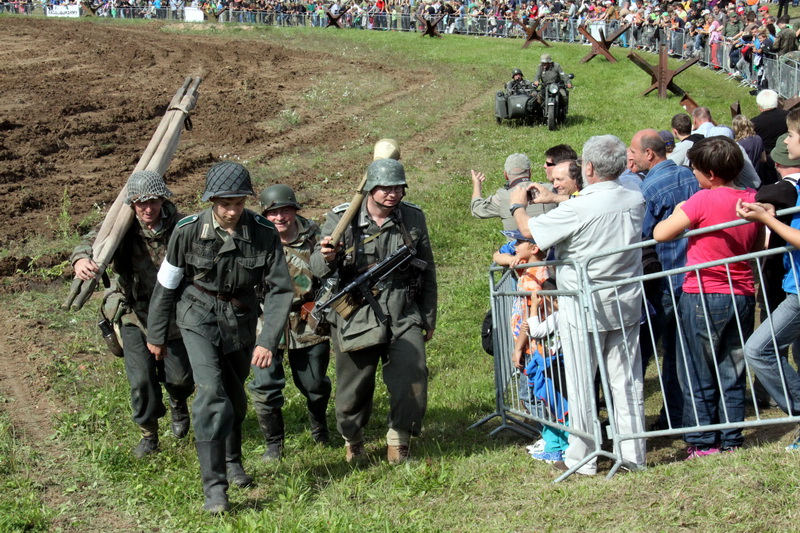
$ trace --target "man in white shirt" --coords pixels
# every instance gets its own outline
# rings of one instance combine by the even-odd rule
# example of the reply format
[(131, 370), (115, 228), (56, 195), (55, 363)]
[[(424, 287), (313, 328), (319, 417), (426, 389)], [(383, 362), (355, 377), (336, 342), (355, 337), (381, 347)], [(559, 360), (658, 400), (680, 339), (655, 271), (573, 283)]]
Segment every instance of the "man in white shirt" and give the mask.
[[(639, 283), (623, 283), (643, 273), (641, 249), (629, 249), (625, 252), (591, 258), (596, 254), (641, 242), (645, 202), (640, 192), (623, 187), (617, 179), (626, 166), (626, 147), (616, 136), (594, 136), (585, 143), (582, 154), (584, 186), (579, 196), (560, 204), (559, 208), (531, 219), (523, 208), (527, 203), (527, 191), (523, 188), (511, 192), (511, 211), (520, 231), (527, 237), (533, 237), (541, 248), (555, 247), (556, 258), (568, 262), (557, 269), (558, 289), (583, 291), (580, 266), (569, 264), (570, 259), (586, 266), (590, 285), (614, 283), (616, 285), (591, 292), (593, 313), (586, 317), (578, 306), (565, 303), (558, 308), (562, 316), (560, 334), (565, 346), (565, 370), (570, 408), (570, 427), (590, 434), (599, 434), (599, 422), (594, 408), (594, 377), (600, 356), (605, 362), (610, 387), (613, 422), (619, 435), (636, 433), (644, 430), (643, 380), (639, 342), (642, 295)], [(553, 464), (561, 472), (577, 467), (577, 474), (596, 475), (599, 442), (571, 433), (564, 460)], [(634, 471), (645, 466), (645, 442), (642, 438), (621, 441), (619, 448), (626, 467)], [(590, 327), (596, 334), (586, 340), (585, 331)], [(591, 345), (589, 355), (583, 348)]]

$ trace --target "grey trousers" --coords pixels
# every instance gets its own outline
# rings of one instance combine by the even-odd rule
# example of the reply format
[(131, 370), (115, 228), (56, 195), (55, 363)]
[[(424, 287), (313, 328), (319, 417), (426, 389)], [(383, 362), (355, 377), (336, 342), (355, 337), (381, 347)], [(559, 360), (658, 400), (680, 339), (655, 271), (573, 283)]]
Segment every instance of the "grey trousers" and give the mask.
[[(326, 376), (330, 358), (330, 346), (327, 341), (308, 347), (288, 350), (288, 360), (294, 383), (306, 399), (309, 412), (325, 413), (332, 389), (331, 380)], [(285, 351), (281, 351), (273, 359), (273, 363), (268, 367), (263, 369), (256, 367), (252, 368), (254, 376), (249, 386), (255, 410), (258, 414), (267, 414), (276, 410), (280, 410), (284, 403), (283, 391), (286, 381), (283, 360)]]
[(121, 326), (121, 335), (124, 346), (124, 362), (126, 374), (130, 387), (130, 399), (133, 421), (139, 425), (155, 422), (166, 414), (161, 387), (162, 381), (168, 393), (175, 401), (186, 401), (194, 390), (194, 384), (192, 371), (186, 350), (181, 340), (169, 341), (167, 345), (167, 357), (162, 361), (157, 361), (147, 348), (144, 334), (137, 326), (129, 324)]
[(249, 374), (252, 355), (252, 349), (243, 349), (226, 354), (203, 336), (188, 330), (182, 329), (183, 340), (188, 353), (197, 388), (197, 392), (193, 405), (193, 424), (196, 441), (224, 440), (234, 427), (239, 427), (244, 420), (247, 408), (247, 399), (244, 384)]
[(428, 373), (422, 329), (414, 326), (391, 342), (352, 352), (341, 352), (335, 341), (337, 391), (335, 405), (338, 430), (348, 442), (358, 442), (363, 440), (363, 430), (371, 416), (376, 373), (378, 362), (382, 364), (383, 380), (387, 387), (390, 401), (389, 429), (415, 436), (419, 434), (427, 405), (427, 385)]

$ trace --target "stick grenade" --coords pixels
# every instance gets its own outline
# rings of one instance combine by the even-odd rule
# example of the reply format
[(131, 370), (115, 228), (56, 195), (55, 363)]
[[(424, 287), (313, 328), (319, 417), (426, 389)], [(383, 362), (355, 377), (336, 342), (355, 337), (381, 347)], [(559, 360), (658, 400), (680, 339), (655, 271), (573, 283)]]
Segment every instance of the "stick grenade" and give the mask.
[[(337, 246), (344, 232), (360, 208), (366, 193), (363, 189), (366, 183), (367, 177), (366, 172), (358, 186), (357, 191), (344, 214), (335, 228), (331, 237), (331, 242), (334, 247)], [(393, 139), (381, 139), (375, 144), (373, 161), (381, 159), (400, 159), (400, 150), (397, 141)]]

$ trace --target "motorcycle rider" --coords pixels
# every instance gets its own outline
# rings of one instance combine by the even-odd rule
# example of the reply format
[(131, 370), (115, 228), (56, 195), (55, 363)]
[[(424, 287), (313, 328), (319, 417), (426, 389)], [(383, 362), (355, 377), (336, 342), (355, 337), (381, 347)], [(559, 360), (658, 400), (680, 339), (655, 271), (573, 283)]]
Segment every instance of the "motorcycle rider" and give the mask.
[(562, 99), (562, 103), (566, 103), (568, 98), (564, 85), (568, 89), (572, 89), (571, 80), (563, 70), (559, 63), (554, 63), (551, 55), (545, 52), (540, 59), (540, 65), (533, 83), (534, 87), (539, 91), (538, 99), (539, 103), (543, 103), (544, 99), (543, 91), (548, 84), (553, 83), (560, 82), (560, 92)]
[(512, 70), (512, 80), (506, 84), (506, 96), (509, 96), (517, 94), (529, 94), (533, 87), (530, 81), (525, 79), (521, 69), (516, 68)]

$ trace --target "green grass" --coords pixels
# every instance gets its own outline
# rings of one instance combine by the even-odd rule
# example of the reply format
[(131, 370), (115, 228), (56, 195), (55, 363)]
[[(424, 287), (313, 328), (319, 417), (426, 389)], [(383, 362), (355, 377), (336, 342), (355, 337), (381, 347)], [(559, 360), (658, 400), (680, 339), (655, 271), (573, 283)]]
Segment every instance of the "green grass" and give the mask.
[[(224, 28), (198, 33), (219, 41), (256, 39), (289, 47), (417, 72), (420, 82), (412, 88), (391, 86), (391, 76), (363, 67), (358, 77), (335, 76), (298, 97), (297, 116), (329, 112), (331, 95), (371, 100), (393, 90), (398, 96), (369, 116), (351, 120), (362, 138), (331, 155), (315, 145), (264, 162), (255, 154), (235, 154), (249, 163), (258, 186), (301, 172), (311, 176), (327, 156), (342, 162), (342, 170), (305, 185), (302, 199), (326, 208), (348, 197), (361, 170), (371, 137), (393, 137), (399, 141), (410, 184), (408, 199), (425, 208), (436, 256), (440, 287), (439, 325), (429, 348), (430, 400), (423, 436), (412, 443), (413, 463), (389, 468), (382, 455), (388, 400), (379, 377), (373, 418), (366, 431), (371, 465), (354, 470), (344, 463), (340, 438), (331, 449), (314, 446), (307, 431), (303, 400), (291, 384), (286, 389), (287, 440), (284, 461), (278, 466), (259, 462), (264, 445), (252, 412), (245, 423), (245, 467), (256, 476), (256, 488), (230, 491), (235, 512), (217, 520), (201, 513), (202, 495), (192, 437), (176, 442), (162, 419), (162, 453), (146, 461), (134, 461), (129, 453), (139, 437), (129, 419), (123, 363), (105, 353), (90, 310), (68, 315), (54, 310), (66, 286), (2, 300), (23, 319), (45, 323), (48, 330), (35, 341), (38, 351), (27, 355), (33, 365), (48, 360), (41, 372), (63, 405), (53, 443), (69, 452), (72, 463), (61, 486), (64, 498), (88, 498), (138, 531), (531, 531), (641, 530), (776, 531), (797, 529), (796, 495), (800, 476), (795, 458), (776, 444), (788, 427), (769, 434), (748, 432), (752, 446), (739, 452), (687, 463), (678, 460), (680, 444), (667, 439), (650, 442), (651, 469), (636, 475), (620, 475), (611, 480), (576, 478), (555, 486), (549, 465), (532, 462), (524, 452), (525, 440), (507, 433), (488, 437), (496, 422), (469, 432), (467, 426), (494, 410), (492, 360), (479, 349), (478, 329), (488, 304), (486, 273), (492, 251), (503, 242), (498, 221), (480, 221), (469, 216), (470, 167), (487, 172), (487, 193), (502, 185), (502, 162), (510, 152), (526, 152), (534, 162), (536, 179), (543, 179), (543, 151), (562, 142), (579, 148), (590, 135), (613, 133), (627, 143), (638, 128), (668, 129), (670, 116), (681, 111), (678, 97), (639, 96), (650, 80), (615, 47), (616, 65), (599, 58), (579, 64), (588, 47), (555, 44), (551, 53), (575, 77), (568, 125), (561, 129), (497, 127), (493, 114), (493, 96), (516, 66), (532, 77), (541, 48), (520, 50), (521, 41), (448, 36), (438, 41), (397, 33), (259, 28), (246, 32)], [(27, 453), (14, 438), (7, 421), (0, 419), (0, 454), (6, 490), (0, 493), (0, 530), (47, 530), (65, 522), (88, 525), (93, 509), (51, 504), (26, 473), (45, 467), (46, 460)], [(693, 67), (675, 80), (721, 122), (729, 122), (728, 105), (738, 98), (748, 117), (756, 112), (752, 97), (711, 72)], [(648, 415), (658, 408), (651, 398)]]
[[(43, 487), (29, 475), (29, 465), (36, 461), (36, 457), (18, 440), (12, 425), (5, 415), (0, 415), (0, 477), (3, 496), (0, 499), (0, 531), (9, 532), (29, 532), (48, 531), (51, 517), (55, 514), (55, 510), (48, 507), (43, 497)], [(3, 403), (7, 399), (0, 399)]]

